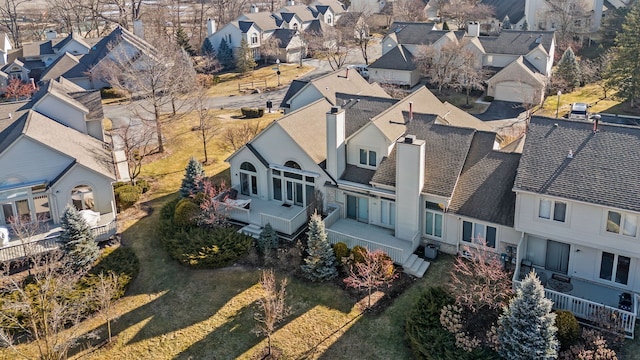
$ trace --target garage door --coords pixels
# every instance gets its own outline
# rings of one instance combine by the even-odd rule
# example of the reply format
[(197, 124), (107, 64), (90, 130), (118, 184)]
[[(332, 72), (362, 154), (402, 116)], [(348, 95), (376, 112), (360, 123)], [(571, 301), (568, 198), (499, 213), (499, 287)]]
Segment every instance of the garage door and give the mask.
[(496, 100), (516, 102), (522, 103), (525, 102), (532, 102), (535, 100), (534, 97), (535, 92), (533, 87), (527, 84), (522, 83), (506, 82), (502, 82), (495, 85), (495, 92), (494, 99)]

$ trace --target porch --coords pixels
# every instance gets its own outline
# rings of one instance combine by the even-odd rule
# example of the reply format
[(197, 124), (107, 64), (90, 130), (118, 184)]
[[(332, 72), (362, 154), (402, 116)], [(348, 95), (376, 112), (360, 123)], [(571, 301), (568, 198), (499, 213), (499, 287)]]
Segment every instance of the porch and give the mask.
[[(57, 241), (61, 231), (61, 227), (50, 222), (47, 230), (33, 236), (26, 241), (20, 240), (9, 228), (9, 242), (0, 248), (0, 262), (12, 260), (56, 249), (60, 246)], [(114, 213), (100, 214), (100, 219), (97, 224), (91, 229), (95, 237), (98, 242), (103, 241), (116, 234), (117, 230), (116, 223), (116, 217)]]
[(235, 200), (229, 201), (218, 201), (218, 211), (222, 211), (231, 220), (240, 223), (254, 225), (262, 229), (268, 222), (274, 230), (289, 237), (296, 234), (307, 224), (308, 218), (307, 212), (308, 206), (304, 207), (290, 204), (286, 204), (274, 201), (267, 201), (256, 198), (238, 194)]
[(624, 330), (626, 337), (633, 338), (636, 319), (639, 310), (637, 296), (631, 293), (631, 311), (626, 311), (619, 308), (620, 295), (626, 291), (619, 289), (573, 277), (558, 274), (554, 277), (554, 272), (536, 267), (529, 268), (519, 265), (513, 279), (514, 289), (520, 285), (521, 281), (531, 269), (537, 273), (545, 288), (545, 296), (552, 301), (554, 309), (571, 311), (579, 320), (593, 326), (596, 318), (605, 314), (609, 314), (618, 321), (620, 328)]
[(405, 272), (418, 277), (422, 277), (431, 263), (423, 260), (414, 254), (415, 248), (412, 242), (399, 239), (394, 236), (394, 230), (381, 227), (360, 222), (350, 219), (342, 218), (340, 209), (333, 208), (324, 220), (328, 241), (333, 244), (340, 242), (344, 243), (350, 248), (357, 246), (361, 246), (366, 248), (371, 251), (376, 250), (381, 250), (387, 254), (395, 263), (403, 266)]

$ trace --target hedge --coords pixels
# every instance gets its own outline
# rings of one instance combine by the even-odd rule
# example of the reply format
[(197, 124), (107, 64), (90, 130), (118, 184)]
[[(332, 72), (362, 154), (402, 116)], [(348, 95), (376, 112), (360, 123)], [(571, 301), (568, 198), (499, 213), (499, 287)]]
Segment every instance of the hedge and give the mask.
[(259, 118), (263, 116), (264, 114), (264, 108), (241, 108), (241, 111), (244, 117), (249, 118)]

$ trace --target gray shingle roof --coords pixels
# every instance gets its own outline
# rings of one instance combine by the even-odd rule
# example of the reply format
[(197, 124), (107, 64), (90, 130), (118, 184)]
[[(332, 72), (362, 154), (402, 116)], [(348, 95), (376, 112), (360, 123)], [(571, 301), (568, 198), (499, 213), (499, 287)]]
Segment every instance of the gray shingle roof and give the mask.
[(345, 111), (345, 136), (348, 138), (363, 126), (367, 124), (370, 120), (399, 101), (397, 99), (358, 95), (340, 93), (336, 93), (336, 97), (337, 105), (340, 105)]
[(511, 23), (514, 24), (520, 21), (524, 17), (525, 5), (525, 0), (482, 0), (481, 3), (487, 5), (492, 6), (495, 11), (495, 18), (501, 21), (508, 15)]
[(40, 81), (45, 81), (53, 79), (56, 79), (61, 76), (65, 76), (67, 72), (72, 69), (79, 64), (79, 58), (65, 51), (65, 54), (57, 58), (42, 74)]
[(285, 48), (289, 45), (290, 41), (294, 38), (297, 32), (296, 30), (290, 29), (277, 29), (273, 32), (272, 37), (279, 40), (279, 47), (281, 48)]
[(520, 154), (505, 153), (492, 150), (495, 137), (495, 133), (483, 132), (479, 131), (474, 136), (468, 156), (457, 184), (448, 210), (458, 214), (493, 223), (509, 226), (513, 226), (515, 210), (515, 194), (512, 189), (520, 156)]
[[(498, 36), (480, 36), (479, 39), (487, 54), (500, 54), (525, 55), (541, 44), (548, 54), (551, 49), (552, 42), (554, 37), (554, 31), (530, 31), (508, 30), (502, 30)], [(540, 37), (539, 44), (536, 40)]]
[[(407, 124), (406, 134), (416, 135), (417, 139), (425, 140), (425, 176), (423, 192), (435, 195), (450, 197), (453, 192), (455, 184), (461, 172), (475, 133), (476, 129), (464, 128), (434, 124), (435, 116), (428, 114), (414, 114), (414, 120)], [(390, 155), (382, 160), (371, 182), (386, 185), (395, 186), (396, 152), (395, 147)]]
[(417, 69), (413, 61), (413, 54), (409, 51), (403, 45), (399, 45), (390, 50), (379, 58), (376, 61), (369, 65), (369, 68), (385, 69), (389, 69), (411, 71)]
[(395, 33), (399, 43), (402, 44), (422, 44), (430, 32), (434, 31), (435, 23), (425, 23), (403, 22), (393, 22), (390, 27), (386, 35), (389, 35)]
[(303, 88), (303, 87), (309, 83), (308, 81), (302, 80), (293, 80), (288, 89), (280, 105), (281, 108), (289, 108), (290, 106), (287, 102)]
[(349, 164), (346, 164), (345, 171), (340, 179), (347, 181), (368, 185), (375, 174), (375, 170), (361, 168), (357, 166)]
[(75, 92), (69, 93), (68, 96), (79, 102), (87, 108), (89, 112), (86, 116), (86, 120), (102, 120), (104, 117), (103, 108), (101, 100), (101, 95), (99, 90), (89, 91)]
[[(593, 133), (593, 124), (568, 120), (532, 117), (514, 187), (519, 190), (634, 211), (640, 211), (638, 172), (640, 168), (640, 128), (607, 124), (600, 124), (598, 133)], [(570, 149), (573, 154), (573, 158), (566, 157)]]

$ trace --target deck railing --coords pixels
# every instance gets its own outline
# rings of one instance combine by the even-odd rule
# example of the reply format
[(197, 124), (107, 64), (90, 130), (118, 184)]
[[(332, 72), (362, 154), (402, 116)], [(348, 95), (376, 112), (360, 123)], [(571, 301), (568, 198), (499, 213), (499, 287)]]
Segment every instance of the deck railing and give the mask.
[(355, 246), (361, 246), (366, 248), (371, 251), (376, 250), (381, 250), (387, 254), (395, 263), (401, 264), (405, 261), (404, 256), (404, 249), (383, 244), (346, 234), (327, 228), (326, 229), (328, 241), (333, 244), (340, 242), (345, 243), (349, 248), (353, 248)]
[(292, 219), (288, 219), (279, 217), (264, 213), (260, 213), (261, 222), (261, 226), (264, 227), (268, 222), (275, 231), (290, 235), (292, 234), (307, 222), (307, 214), (309, 206), (302, 208), (302, 210), (295, 215)]
[[(617, 326), (625, 332), (625, 336), (634, 339), (634, 331), (637, 311), (631, 312), (626, 311), (584, 299), (545, 288), (545, 296), (553, 302), (553, 308), (559, 310), (564, 310), (571, 311), (576, 317), (591, 322), (593, 326), (597, 319), (603, 315), (610, 314), (612, 319), (615, 319)], [(513, 280), (514, 289), (517, 289), (522, 282), (518, 280)], [(636, 305), (634, 300), (634, 310)]]
[(91, 230), (96, 240), (99, 241), (106, 240), (117, 232), (117, 223), (115, 219), (112, 219), (109, 223), (102, 225), (97, 226), (92, 228)]
[(340, 219), (340, 207), (338, 206), (330, 206), (328, 210), (329, 210), (328, 214), (324, 220), (325, 228), (329, 228), (333, 225)]

